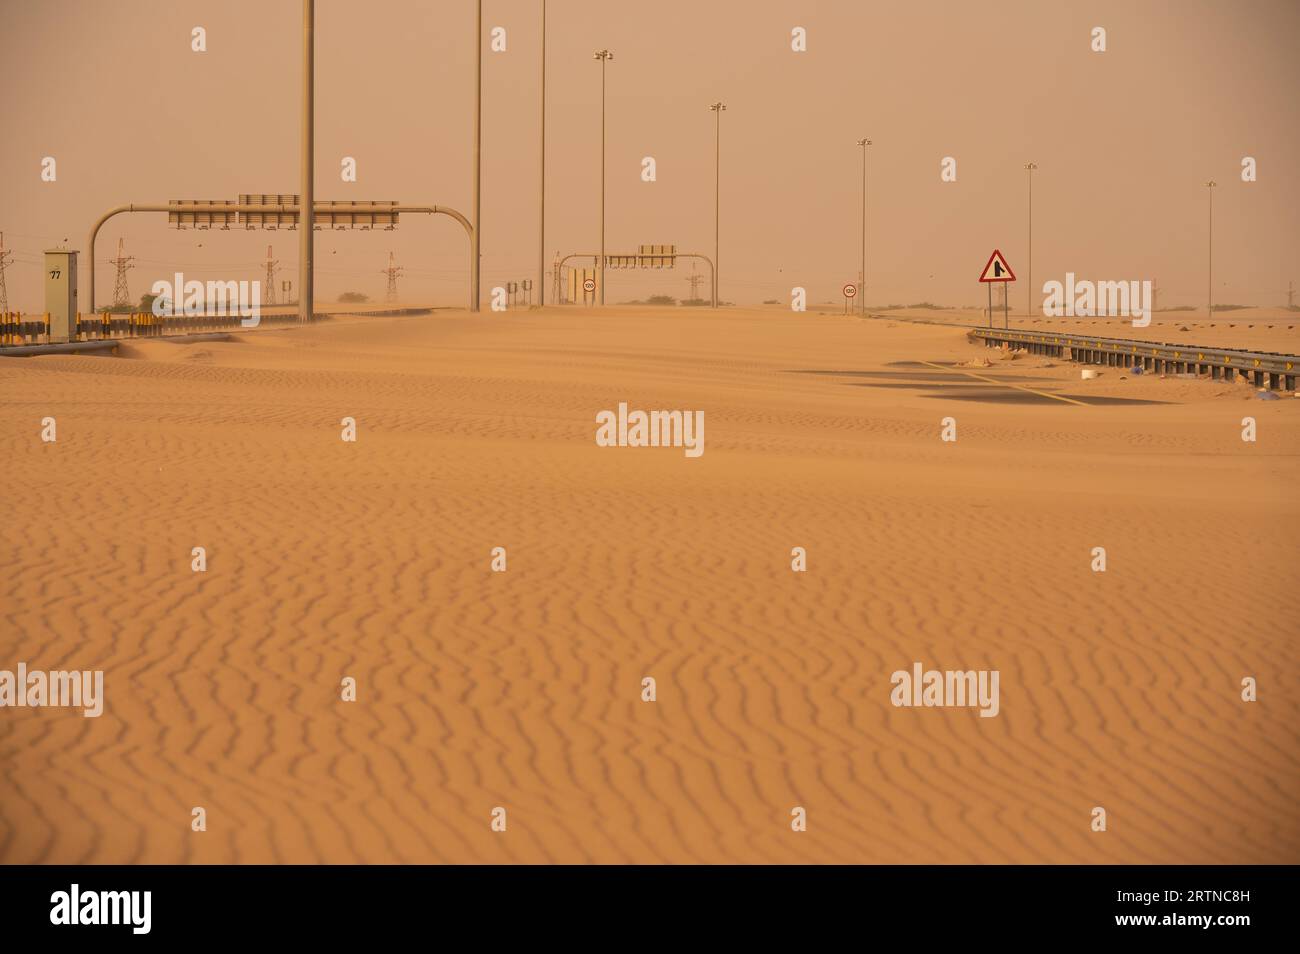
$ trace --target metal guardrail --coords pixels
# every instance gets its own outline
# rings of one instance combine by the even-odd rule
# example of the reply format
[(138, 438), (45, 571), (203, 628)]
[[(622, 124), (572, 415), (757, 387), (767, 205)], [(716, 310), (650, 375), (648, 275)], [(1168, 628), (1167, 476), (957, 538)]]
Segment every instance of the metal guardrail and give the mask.
[[(81, 345), (144, 338), (225, 340), (230, 336), (224, 332), (250, 331), (243, 325), (244, 317), (237, 314), (216, 316), (179, 314), (155, 317), (151, 312), (121, 313), (102, 312), (97, 315), (78, 314), (76, 321), (76, 340), (68, 343)], [(49, 342), (50, 315), (12, 313), (0, 313), (0, 355), (21, 355), (98, 350), (91, 348), (63, 349)], [(314, 313), (317, 320), (353, 315), (364, 317), (400, 317), (432, 314), (433, 307), (410, 306), (355, 312)], [(260, 314), (258, 328), (273, 324), (298, 323), (296, 312)]]
[(1135, 366), (1158, 372), (1209, 374), (1211, 379), (1232, 380), (1236, 374), (1253, 375), (1256, 385), (1276, 389), (1295, 390), (1295, 378), (1300, 372), (1300, 356), (1284, 354), (1101, 337), (1046, 331), (1016, 331), (1005, 329), (976, 328), (969, 331), (969, 337), (984, 341), (987, 347), (1022, 345), (1033, 353), (1047, 354), (1078, 362), (1122, 367)]
[[(243, 319), (239, 314), (215, 315), (191, 315), (185, 314), (157, 316), (151, 312), (119, 313), (104, 312), (96, 315), (78, 314), (75, 323), (76, 341), (80, 342), (160, 337), (166, 335), (244, 330)], [(13, 313), (0, 314), (0, 354), (15, 347), (49, 343), (50, 316)], [(297, 322), (296, 314), (272, 314), (259, 317), (260, 324)]]
[[(116, 353), (120, 345), (130, 343), (131, 339), (121, 338), (106, 338), (72, 342), (19, 345), (0, 348), (0, 357), (24, 357), (53, 354)], [(152, 340), (180, 344), (190, 344), (214, 341), (230, 341), (233, 336), (229, 333), (213, 332), (162, 336)]]

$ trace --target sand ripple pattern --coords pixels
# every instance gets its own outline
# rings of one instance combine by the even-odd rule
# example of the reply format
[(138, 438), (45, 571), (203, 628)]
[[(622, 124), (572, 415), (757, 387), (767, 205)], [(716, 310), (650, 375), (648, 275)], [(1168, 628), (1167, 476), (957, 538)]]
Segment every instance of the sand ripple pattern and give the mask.
[[(1290, 406), (1254, 405), (1264, 436), (1255, 448), (1236, 439), (1239, 402), (1121, 408), (1015, 407), (941, 402), (792, 369), (882, 368), (890, 361), (968, 357), (960, 331), (762, 316), (399, 319), (280, 329), (195, 348), (144, 342), (127, 357), (55, 357), (0, 362), (0, 448), (7, 504), (0, 539), (0, 667), (104, 668), (108, 705), (97, 721), (64, 710), (0, 709), (0, 863), (773, 862), (1300, 862), (1300, 713), (1296, 639), (1297, 419)], [(617, 404), (706, 411), (706, 455), (596, 448), (593, 414)], [(889, 674), (917, 660), (936, 668), (1000, 669), (1002, 715), (891, 707)], [(960, 418), (958, 444), (938, 441), (940, 416)], [(1258, 678), (1260, 702), (1239, 701), (1241, 676)], [(1089, 832), (1092, 806), (1107, 807), (1110, 831)], [(1089, 572), (1089, 550), (1107, 546), (1109, 571)], [(343, 415), (360, 421), (356, 445), (338, 439)], [(58, 418), (58, 444), (38, 440), (43, 416)], [(491, 547), (507, 547), (509, 571), (489, 572)], [(489, 831), (492, 807), (508, 808), (509, 832)], [(808, 548), (809, 573), (790, 572), (794, 545)], [(192, 546), (208, 548), (208, 572), (189, 571)], [(342, 676), (357, 678), (358, 702), (339, 701)], [(207, 808), (208, 832), (190, 832), (191, 807)], [(789, 830), (794, 805), (808, 809), (808, 832)], [(654, 705), (638, 699), (645, 675), (659, 682)]]

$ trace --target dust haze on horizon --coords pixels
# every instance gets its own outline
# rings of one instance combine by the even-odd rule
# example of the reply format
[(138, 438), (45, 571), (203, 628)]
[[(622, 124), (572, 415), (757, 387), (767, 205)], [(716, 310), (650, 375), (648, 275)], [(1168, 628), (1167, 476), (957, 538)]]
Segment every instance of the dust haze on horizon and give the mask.
[[(977, 273), (995, 245), (1018, 271), (1011, 307), (1026, 301), (1026, 161), (1034, 161), (1034, 306), (1043, 282), (1072, 272), (1089, 279), (1157, 281), (1162, 306), (1206, 303), (1206, 179), (1214, 180), (1214, 300), (1219, 303), (1278, 306), (1299, 276), (1300, 4), (1283, 2), (915, 3), (663, 0), (654, 4), (550, 0), (547, 44), (547, 269), (557, 252), (594, 251), (598, 243), (599, 69), (592, 51), (608, 47), (607, 252), (618, 255), (650, 242), (712, 254), (714, 129), (709, 103), (722, 100), (721, 298), (743, 304), (789, 297), (792, 286), (806, 286), (810, 304), (834, 300), (860, 268), (861, 137), (870, 138), (867, 302), (983, 304)], [(15, 258), (6, 275), (12, 309), (41, 311), (40, 252), (64, 241), (84, 254), (90, 224), (113, 205), (180, 198), (233, 199), (241, 192), (298, 193), (300, 2), (240, 0), (29, 3), (1, 0), (0, 58), (9, 80), (4, 112), (9, 146), (0, 153), (0, 230)], [(437, 203), (470, 213), (474, 2), (318, 0), (316, 23), (316, 198)], [(540, 2), (484, 0), (482, 289), (537, 275)], [(317, 302), (354, 289), (382, 301), (389, 251), (403, 268), (401, 299), (461, 306), (468, 282), (468, 249), (460, 227), (444, 217), (409, 216), (395, 232), (317, 232)], [(117, 216), (99, 233), (98, 304), (109, 299), (117, 238), (136, 259), (129, 275), (133, 299), (178, 270), (202, 280), (258, 279), (268, 243), (296, 287), (297, 232), (168, 230), (162, 215)], [(668, 272), (609, 272), (609, 303), (659, 294), (687, 297), (689, 264)], [(488, 32), (505, 27), (507, 51), (489, 52)], [(358, 182), (339, 179), (344, 156), (357, 159)], [(44, 156), (57, 159), (57, 182), (40, 181)], [(207, 53), (191, 52), (191, 29), (207, 31)], [(957, 182), (939, 180), (945, 156), (957, 159)], [(807, 29), (807, 53), (790, 50), (795, 26)], [(1090, 31), (1106, 28), (1107, 52), (1090, 50)], [(1240, 179), (1245, 156), (1258, 161), (1258, 181)], [(645, 156), (656, 159), (657, 182), (640, 179)]]

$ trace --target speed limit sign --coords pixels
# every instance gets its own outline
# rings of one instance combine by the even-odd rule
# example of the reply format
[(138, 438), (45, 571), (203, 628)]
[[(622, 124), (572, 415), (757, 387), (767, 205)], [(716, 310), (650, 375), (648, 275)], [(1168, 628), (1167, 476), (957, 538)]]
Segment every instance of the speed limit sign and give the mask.
[(842, 289), (843, 295), (847, 298), (852, 298), (856, 296), (857, 292), (857, 286), (853, 283), (845, 283)]
[(594, 292), (596, 285), (595, 279), (588, 278), (583, 281), (583, 289), (587, 292)]

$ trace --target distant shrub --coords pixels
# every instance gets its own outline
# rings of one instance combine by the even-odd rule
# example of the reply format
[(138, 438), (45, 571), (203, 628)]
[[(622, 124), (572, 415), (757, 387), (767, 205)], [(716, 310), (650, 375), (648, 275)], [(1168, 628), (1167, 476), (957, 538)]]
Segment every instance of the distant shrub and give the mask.
[(656, 295), (649, 297), (646, 301), (646, 305), (669, 306), (677, 305), (677, 301), (674, 297), (666, 295)]
[(338, 303), (365, 303), (369, 301), (369, 296), (363, 293), (353, 291), (349, 291), (341, 294), (338, 298)]
[(158, 296), (146, 292), (141, 297), (138, 305), (107, 305), (99, 307), (98, 314), (130, 314), (140, 312), (151, 312), (155, 300)]

